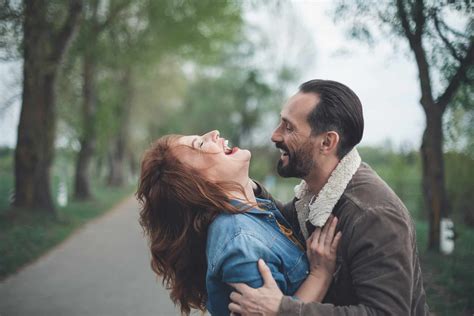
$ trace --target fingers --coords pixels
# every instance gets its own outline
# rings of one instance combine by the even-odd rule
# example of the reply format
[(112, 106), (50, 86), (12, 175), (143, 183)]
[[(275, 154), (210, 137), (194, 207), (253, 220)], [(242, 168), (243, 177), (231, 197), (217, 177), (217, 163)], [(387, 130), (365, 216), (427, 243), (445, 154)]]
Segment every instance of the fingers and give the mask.
[(330, 227), (328, 228), (327, 233), (327, 234), (324, 241), (325, 247), (329, 248), (331, 245), (333, 241), (335, 233), (336, 227), (338, 221), (337, 217), (334, 217), (331, 222), (325, 225)]
[(271, 271), (270, 269), (261, 258), (258, 261), (258, 267), (263, 279), (264, 285), (266, 287), (271, 287), (278, 286), (271, 273)]
[(334, 238), (333, 242), (332, 240), (331, 248), (331, 252), (334, 253), (335, 253), (339, 244), (340, 240), (342, 236), (342, 232), (339, 231)]
[(308, 247), (308, 245), (307, 244), (307, 249), (309, 249), (313, 250), (317, 249), (321, 233), (321, 229), (320, 227), (316, 227), (316, 228), (310, 238), (311, 238), (311, 240)]
[(229, 285), (236, 289), (238, 292), (243, 294), (248, 291), (252, 289), (252, 288), (243, 283), (228, 283), (228, 285)]
[(316, 229), (306, 240), (306, 249), (309, 249), (311, 245), (313, 238), (315, 235)]
[(331, 214), (325, 224), (322, 229), (321, 234), (319, 238), (319, 243), (324, 243), (328, 232), (329, 227), (333, 220), (334, 216)]
[(240, 293), (236, 292), (232, 292), (230, 296), (231, 301), (240, 305), (241, 304), (242, 296)]
[(236, 304), (232, 302), (228, 305), (229, 310), (233, 313), (238, 314), (243, 314), (243, 311), (240, 305)]
[(315, 254), (321, 254), (319, 255), (328, 254), (337, 248), (339, 242), (341, 237), (341, 233), (336, 233), (336, 229), (338, 221), (337, 217), (331, 215), (328, 219), (326, 223), (323, 228), (317, 227), (313, 233), (307, 241), (308, 257), (310, 253), (310, 251)]

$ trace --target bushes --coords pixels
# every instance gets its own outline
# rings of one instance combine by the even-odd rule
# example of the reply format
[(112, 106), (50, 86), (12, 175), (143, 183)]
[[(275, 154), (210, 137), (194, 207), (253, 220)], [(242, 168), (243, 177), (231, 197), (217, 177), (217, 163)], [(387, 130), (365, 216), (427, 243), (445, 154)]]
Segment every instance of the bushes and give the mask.
[(421, 187), (421, 168), (419, 154), (413, 151), (402, 153), (397, 153), (388, 148), (366, 147), (361, 147), (359, 150), (363, 161), (369, 164), (379, 175), (396, 193), (405, 204), (407, 208), (415, 219), (424, 219), (426, 216), (423, 211), (423, 199)]
[(452, 152), (445, 155), (445, 164), (446, 186), (449, 203), (449, 211), (459, 222), (463, 222), (470, 227), (474, 227), (474, 162), (473, 158), (463, 153), (456, 153)]

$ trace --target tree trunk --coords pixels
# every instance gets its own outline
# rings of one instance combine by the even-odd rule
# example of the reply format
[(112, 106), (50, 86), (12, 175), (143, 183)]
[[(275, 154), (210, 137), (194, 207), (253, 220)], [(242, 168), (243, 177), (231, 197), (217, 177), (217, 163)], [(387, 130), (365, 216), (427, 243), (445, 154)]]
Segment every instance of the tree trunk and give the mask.
[(83, 66), (83, 87), (82, 136), (80, 141), (81, 147), (78, 156), (76, 166), (74, 198), (84, 200), (92, 197), (90, 186), (90, 165), (96, 146), (96, 123), (97, 101), (95, 87), (95, 82), (96, 64), (93, 55), (86, 53), (84, 57)]
[(435, 251), (439, 251), (440, 247), (440, 220), (447, 215), (447, 200), (445, 188), (444, 173), (444, 164), (442, 146), (443, 148), (443, 138), (442, 119), (443, 111), (434, 105), (427, 107), (431, 110), (425, 112), (427, 120), (426, 128), (424, 132), (421, 149), (422, 158), (424, 203), (429, 215), (429, 234), (428, 249)]
[(114, 142), (112, 147), (109, 153), (109, 168), (108, 185), (116, 187), (123, 186), (125, 182), (125, 169), (124, 171), (125, 165), (125, 145), (124, 140), (118, 137)]
[(24, 60), (23, 73), (23, 85), (22, 102), (15, 155), (15, 198), (13, 203), (15, 207), (34, 208), (54, 215), (55, 211), (50, 186), (50, 171), (54, 153), (55, 127), (56, 123), (55, 114), (55, 82), (60, 63), (76, 27), (78, 23), (78, 18), (82, 9), (82, 3), (78, 1), (71, 1), (68, 16), (63, 26), (55, 32), (51, 29), (51, 25), (48, 19), (48, 3), (44, 1), (25, 1), (23, 32), (23, 56)]
[(120, 104), (118, 111), (118, 118), (120, 121), (116, 137), (109, 152), (109, 161), (110, 167), (109, 171), (108, 184), (112, 186), (124, 186), (126, 174), (125, 172), (126, 166), (126, 160), (128, 148), (128, 137), (133, 95), (133, 90), (131, 76), (131, 70), (129, 67), (125, 72), (121, 84), (123, 88), (124, 98), (122, 104)]

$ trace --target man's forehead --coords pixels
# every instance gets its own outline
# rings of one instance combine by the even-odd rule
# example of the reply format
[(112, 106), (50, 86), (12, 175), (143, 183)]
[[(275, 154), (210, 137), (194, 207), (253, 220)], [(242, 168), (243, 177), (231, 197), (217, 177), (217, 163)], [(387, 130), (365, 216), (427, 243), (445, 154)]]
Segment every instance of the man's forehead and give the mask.
[(312, 111), (314, 107), (319, 101), (319, 96), (314, 93), (305, 93), (299, 92), (291, 97), (288, 101), (283, 107), (281, 113), (282, 118), (295, 119), (302, 119), (306, 118), (308, 114)]

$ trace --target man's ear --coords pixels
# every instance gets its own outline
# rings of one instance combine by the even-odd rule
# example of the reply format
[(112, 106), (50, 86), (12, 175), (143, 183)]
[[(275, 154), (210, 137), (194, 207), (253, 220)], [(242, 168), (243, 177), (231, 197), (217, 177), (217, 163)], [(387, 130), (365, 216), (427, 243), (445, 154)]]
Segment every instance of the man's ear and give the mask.
[(324, 154), (336, 153), (340, 141), (340, 137), (338, 133), (334, 131), (329, 131), (325, 133), (324, 133), (320, 149), (321, 149), (321, 153)]

